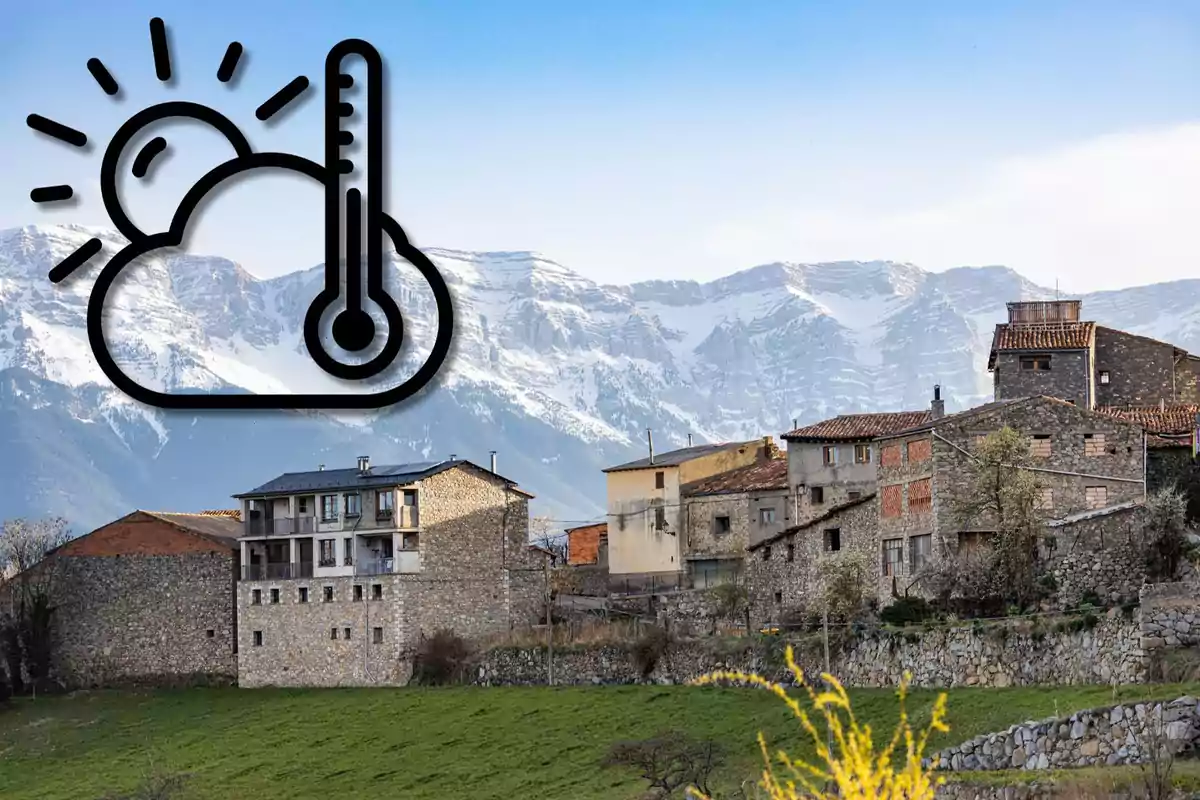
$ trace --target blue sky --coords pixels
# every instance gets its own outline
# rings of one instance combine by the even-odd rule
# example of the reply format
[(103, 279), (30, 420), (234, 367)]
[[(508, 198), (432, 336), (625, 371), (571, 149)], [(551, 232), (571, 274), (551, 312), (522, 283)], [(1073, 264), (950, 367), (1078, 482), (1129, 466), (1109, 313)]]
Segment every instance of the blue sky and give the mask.
[[(170, 98), (206, 102), (237, 121), (257, 149), (289, 150), (320, 160), (320, 79), (324, 52), (338, 39), (356, 35), (374, 42), (390, 65), (391, 212), (418, 245), (481, 250), (537, 250), (599, 281), (622, 282), (652, 277), (709, 279), (767, 261), (891, 258), (938, 269), (960, 264), (1006, 263), (1041, 283), (1085, 290), (1191, 276), (1200, 241), (1194, 188), (1200, 181), (1200, 5), (1192, 3), (1052, 2), (961, 3), (636, 2), (207, 2), (27, 3), (7, 11), (0, 43), (3, 165), (0, 228), (38, 222), (106, 223), (95, 189), (102, 146), (121, 121), (142, 106)], [(224, 195), (196, 231), (190, 249), (229, 255), (258, 275), (272, 275), (320, 262), (320, 193), (291, 179), (273, 176)], [(146, 229), (160, 227), (188, 184), (229, 155), (223, 142), (206, 131), (183, 130), (165, 134), (173, 147), (148, 188), (129, 178), (131, 215)], [(309, 102), (269, 129), (252, 117), (255, 106), (299, 73), (315, 81)], [(23, 121), (33, 111), (87, 131), (98, 147), (87, 155), (33, 136)], [(147, 21), (157, 14), (169, 25), (177, 85), (166, 89), (155, 80)], [(28, 202), (29, 187), (70, 182), (83, 197), (78, 208), (49, 212)], [(217, 83), (215, 71), (227, 43), (236, 38), (250, 54), (235, 90)], [(91, 56), (101, 57), (125, 90), (122, 103), (106, 98), (84, 68)]]

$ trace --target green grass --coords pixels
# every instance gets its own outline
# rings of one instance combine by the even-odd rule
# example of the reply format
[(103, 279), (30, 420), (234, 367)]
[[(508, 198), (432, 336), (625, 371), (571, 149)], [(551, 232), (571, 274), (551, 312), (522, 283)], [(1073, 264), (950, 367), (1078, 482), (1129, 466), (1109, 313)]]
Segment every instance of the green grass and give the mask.
[[(97, 692), (21, 701), (0, 714), (0, 797), (85, 800), (135, 788), (153, 771), (191, 774), (182, 800), (257, 798), (315, 799), (330, 796), (418, 799), (427, 798), (635, 798), (644, 787), (632, 773), (597, 765), (614, 740), (643, 738), (672, 727), (723, 741), (731, 756), (717, 783), (734, 784), (757, 775), (760, 762), (754, 735), (761, 729), (770, 743), (797, 755), (809, 751), (781, 701), (757, 689), (679, 687), (593, 687), (584, 688), (500, 688), (289, 690), (202, 689), (146, 692)], [(1018, 722), (1112, 703), (1112, 687), (954, 689), (949, 702), (951, 733), (935, 742), (939, 747)], [(852, 692), (856, 714), (889, 734), (897, 718), (893, 691), (859, 690)], [(1200, 690), (1195, 686), (1124, 687), (1117, 699), (1171, 697)], [(925, 720), (935, 692), (913, 692), (909, 706), (918, 720)]]

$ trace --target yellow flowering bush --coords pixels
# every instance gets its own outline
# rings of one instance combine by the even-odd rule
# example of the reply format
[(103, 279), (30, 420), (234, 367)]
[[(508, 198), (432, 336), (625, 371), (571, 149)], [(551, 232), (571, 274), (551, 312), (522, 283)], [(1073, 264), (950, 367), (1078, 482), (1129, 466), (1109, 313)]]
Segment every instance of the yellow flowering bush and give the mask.
[[(759, 784), (771, 800), (797, 800), (802, 797), (824, 800), (932, 800), (944, 778), (932, 776), (933, 769), (922, 764), (929, 737), (935, 731), (946, 732), (946, 694), (939, 695), (934, 705), (929, 725), (918, 734), (911, 727), (904, 703), (910, 676), (906, 673), (899, 687), (900, 720), (887, 745), (877, 751), (870, 726), (859, 722), (854, 715), (848, 695), (840, 682), (828, 673), (821, 676), (829, 688), (820, 691), (807, 682), (789, 646), (785, 653), (787, 667), (807, 693), (812, 710), (824, 718), (826, 732), (820, 731), (800, 703), (781, 685), (754, 674), (737, 671), (718, 671), (697, 679), (692, 683), (703, 685), (725, 681), (757, 686), (769, 690), (785, 702), (811, 739), (816, 753), (814, 763), (791, 758), (781, 750), (775, 754), (780, 770), (774, 768), (764, 736), (759, 732), (758, 741), (764, 758), (764, 768)], [(688, 795), (701, 800), (710, 799), (692, 787)]]

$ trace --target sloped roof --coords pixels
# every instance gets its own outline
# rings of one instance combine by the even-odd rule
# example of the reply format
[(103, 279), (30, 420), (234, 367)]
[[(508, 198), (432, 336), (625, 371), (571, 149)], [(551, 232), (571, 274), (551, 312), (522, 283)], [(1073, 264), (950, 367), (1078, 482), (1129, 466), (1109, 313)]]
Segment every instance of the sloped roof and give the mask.
[(199, 512), (201, 516), (226, 517), (241, 521), (242, 517), (242, 513), (240, 509), (219, 509), (217, 510), (207, 510)]
[(753, 544), (748, 546), (746, 550), (753, 551), (792, 535), (827, 521), (848, 510), (868, 502), (877, 497), (874, 491), (858, 498), (833, 507), (824, 513), (802, 524), (790, 527), (782, 531)]
[(1082, 322), (1020, 323), (1015, 324), (1001, 323), (996, 326), (988, 365), (989, 370), (994, 367), (997, 353), (1007, 351), (1052, 350), (1079, 350), (1091, 347), (1095, 339), (1095, 323), (1090, 321)]
[(648, 457), (604, 469), (603, 473), (673, 466), (677, 466), (687, 461), (715, 453), (744, 446), (761, 446), (761, 440), (699, 445), (675, 450), (655, 455), (652, 463)]
[(844, 441), (868, 439), (885, 434), (914, 427), (932, 419), (931, 410), (852, 414), (842, 415), (790, 431), (781, 437), (788, 441)]
[(226, 544), (233, 548), (238, 547), (237, 539), (243, 534), (243, 527), (240, 520), (228, 516), (197, 513), (166, 512), (139, 510), (142, 513), (169, 523), (190, 533), (204, 537), (221, 544)]
[(788, 465), (786, 458), (777, 458), (729, 471), (684, 485), (681, 489), (681, 494), (688, 496), (715, 495), (786, 489), (788, 485), (787, 479)]
[(1162, 406), (1103, 406), (1095, 408), (1097, 412), (1140, 425), (1150, 432), (1157, 434), (1189, 434), (1196, 428), (1197, 414), (1200, 414), (1200, 404), (1174, 404)]
[[(234, 495), (237, 499), (270, 495), (284, 495), (313, 491), (382, 488), (413, 483), (458, 466), (464, 466), (489, 475), (495, 474), (463, 458), (438, 462), (422, 462), (394, 465), (371, 466), (365, 474), (354, 468), (285, 473), (249, 491)], [(495, 473), (496, 478), (508, 484), (510, 488), (532, 497), (529, 493), (518, 488), (516, 482)]]
[[(905, 429), (882, 434), (877, 438), (894, 438), (932, 429), (946, 423), (954, 423), (978, 415), (1019, 403), (1025, 402), (1036, 398), (1028, 397), (1026, 398), (1016, 398), (990, 402), (972, 408), (946, 415), (936, 419), (931, 417), (921, 423)], [(1055, 398), (1045, 398), (1051, 400), (1058, 400)]]
[(1137, 509), (1144, 506), (1144, 501), (1136, 499), (1098, 509), (1090, 509), (1078, 512), (1058, 519), (1050, 520), (1045, 523), (1047, 527), (1061, 527), (1082, 521)]

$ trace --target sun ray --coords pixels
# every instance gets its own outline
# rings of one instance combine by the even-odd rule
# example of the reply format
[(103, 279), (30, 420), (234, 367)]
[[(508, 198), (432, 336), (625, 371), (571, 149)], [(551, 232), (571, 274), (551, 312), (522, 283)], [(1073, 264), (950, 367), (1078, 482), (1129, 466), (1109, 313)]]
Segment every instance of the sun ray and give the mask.
[(73, 146), (83, 148), (87, 143), (87, 136), (82, 132), (52, 120), (36, 114), (32, 114), (27, 117), (27, 125), (34, 130)]
[(31, 190), (30, 196), (33, 202), (38, 203), (56, 202), (70, 199), (73, 195), (73, 188), (69, 185), (53, 185), (55, 186), (38, 187)]
[(162, 137), (156, 137), (145, 144), (135, 157), (132, 167), (132, 172), (135, 177), (140, 178), (144, 178), (153, 159), (167, 148), (167, 141)]
[(120, 90), (119, 85), (105, 66), (98, 58), (92, 58), (87, 61), (87, 68), (93, 77), (105, 93), (110, 96), (114, 96), (118, 94)]
[(217, 76), (218, 80), (224, 83), (228, 83), (233, 77), (239, 64), (239, 60), (243, 53), (243, 47), (240, 43), (235, 41), (229, 44), (217, 72)]
[(309, 79), (304, 76), (298, 76), (261, 104), (256, 111), (256, 117), (262, 121), (266, 121), (276, 114), (298, 97), (309, 87)]
[(50, 281), (56, 284), (64, 280), (75, 271), (87, 263), (90, 259), (102, 250), (102, 241), (97, 238), (92, 238), (86, 242), (66, 257), (50, 271), (49, 276)]
[(161, 18), (156, 17), (150, 20), (150, 31), (156, 75), (161, 82), (168, 82), (171, 78), (171, 70), (170, 55), (166, 32), (165, 23)]

